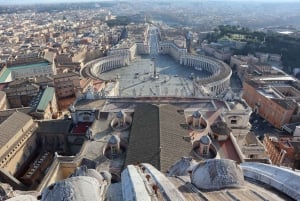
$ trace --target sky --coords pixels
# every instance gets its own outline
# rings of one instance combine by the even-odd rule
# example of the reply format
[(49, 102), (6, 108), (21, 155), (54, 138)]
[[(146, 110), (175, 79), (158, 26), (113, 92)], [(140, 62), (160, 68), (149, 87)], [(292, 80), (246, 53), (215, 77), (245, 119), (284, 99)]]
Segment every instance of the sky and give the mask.
[[(94, 2), (99, 1), (97, 2), (106, 1), (115, 1), (113, 0), (0, 0), (0, 7), (1, 5), (14, 4), (24, 4), (43, 3), (59, 3), (66, 2), (70, 3), (75, 2)], [(243, 2), (247, 1), (264, 2), (283, 2), (281, 3), (288, 2), (299, 2), (300, 4), (300, 0), (229, 0), (232, 1), (239, 1)], [(221, 0), (200, 0), (203, 1), (223, 1)], [(143, 1), (141, 0), (124, 0), (127, 1)], [(225, 1), (230, 1), (228, 0), (222, 0)], [(172, 2), (172, 0), (168, 0), (171, 2)], [(118, 0), (114, 0), (116, 1)]]

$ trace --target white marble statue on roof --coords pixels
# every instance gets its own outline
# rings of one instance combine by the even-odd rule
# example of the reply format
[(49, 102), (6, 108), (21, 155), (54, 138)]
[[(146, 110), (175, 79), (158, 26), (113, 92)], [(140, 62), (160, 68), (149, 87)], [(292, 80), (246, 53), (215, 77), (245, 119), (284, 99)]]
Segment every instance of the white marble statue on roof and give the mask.
[(91, 127), (89, 127), (86, 132), (86, 135), (88, 139), (92, 139), (91, 138), (93, 134), (93, 129), (92, 131)]
[(74, 105), (72, 104), (69, 106), (70, 112), (75, 112), (76, 110)]
[(130, 115), (126, 114), (126, 112), (122, 110), (120, 111), (115, 114), (115, 118), (112, 119), (111, 123), (111, 127), (115, 130), (119, 130), (119, 131), (128, 129), (130, 126), (132, 122), (132, 117)]
[(182, 157), (181, 159), (176, 162), (171, 166), (167, 172), (167, 176), (185, 176), (189, 175), (189, 170), (190, 172), (193, 168), (193, 167), (197, 165), (197, 162), (195, 161), (190, 157)]
[(191, 183), (195, 185), (198, 189), (211, 190), (217, 190), (225, 188), (236, 187), (241, 187), (244, 183), (244, 179), (243, 172), (240, 166), (234, 161), (226, 159), (210, 159), (203, 162), (201, 162), (197, 165), (194, 168), (191, 175)]
[(236, 98), (234, 93), (233, 92), (231, 88), (229, 88), (225, 94), (223, 98), (224, 101), (231, 101), (235, 99)]
[(12, 186), (8, 185), (10, 184), (2, 183), (0, 181), (0, 200), (3, 199), (3, 200), (9, 198), (9, 195), (12, 194), (13, 190)]

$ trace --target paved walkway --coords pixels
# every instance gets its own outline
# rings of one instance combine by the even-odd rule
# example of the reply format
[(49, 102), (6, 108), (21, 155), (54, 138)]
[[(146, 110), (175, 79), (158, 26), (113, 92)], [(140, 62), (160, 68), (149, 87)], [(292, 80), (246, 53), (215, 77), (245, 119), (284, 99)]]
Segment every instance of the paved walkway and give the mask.
[[(205, 71), (198, 71), (190, 67), (186, 67), (182, 66), (167, 55), (158, 55), (155, 60), (155, 64), (152, 59), (148, 56), (137, 57), (129, 66), (117, 69), (100, 74), (99, 77), (100, 79), (109, 80), (119, 77), (120, 87), (120, 92), (121, 96), (150, 96), (164, 95), (172, 96), (170, 95), (181, 96), (191, 96), (193, 92), (193, 85), (192, 81), (190, 77), (192, 73), (201, 78), (206, 77), (210, 75), (210, 73)], [(160, 76), (156, 79), (153, 78), (154, 64), (156, 66), (156, 70), (159, 75)]]

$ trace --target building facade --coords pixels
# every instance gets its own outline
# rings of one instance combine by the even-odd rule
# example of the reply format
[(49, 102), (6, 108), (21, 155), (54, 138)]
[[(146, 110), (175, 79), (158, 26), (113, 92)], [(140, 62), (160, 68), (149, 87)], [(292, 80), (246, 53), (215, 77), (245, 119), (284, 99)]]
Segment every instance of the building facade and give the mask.
[(26, 83), (20, 82), (22, 83), (10, 83), (5, 89), (4, 87), (4, 92), (5, 92), (7, 96), (8, 102), (11, 108), (18, 108), (23, 106), (25, 107), (29, 106), (31, 101), (32, 101), (33, 97), (37, 96), (40, 91), (40, 87), (37, 84), (33, 83)]
[(18, 173), (26, 161), (34, 151), (36, 147), (36, 137), (34, 133), (37, 127), (36, 123), (32, 119), (30, 116), (20, 112), (15, 112), (5, 121), (0, 125), (1, 148), (0, 149), (0, 167), (4, 169), (9, 173), (13, 175)]
[(75, 97), (76, 92), (79, 88), (80, 90), (80, 78), (79, 74), (72, 72), (68, 72), (70, 73), (64, 73), (53, 76), (54, 86), (57, 99), (61, 99), (71, 97)]
[(6, 93), (2, 91), (0, 91), (0, 110), (4, 110), (8, 108), (8, 103)]
[(270, 157), (270, 159), (274, 165), (282, 165), (288, 167), (295, 168), (299, 169), (300, 165), (300, 154), (299, 145), (300, 145), (299, 141), (299, 137), (282, 137), (278, 138), (274, 137), (271, 137), (267, 134), (265, 137), (263, 142), (265, 146)]
[(35, 118), (42, 119), (51, 119), (57, 115), (58, 109), (56, 97), (54, 88), (52, 87), (47, 87), (43, 92), (43, 93), (37, 106), (35, 112), (32, 113), (32, 114)]
[(291, 118), (296, 111), (298, 106), (293, 100), (288, 99), (277, 96), (276, 90), (272, 90), (272, 88), (268, 87), (259, 87), (255, 82), (251, 81), (244, 82), (243, 87), (243, 97), (248, 104), (253, 110), (255, 112), (265, 119), (276, 128), (281, 128), (285, 124), (290, 122)]
[(15, 66), (9, 66), (7, 69), (11, 72), (13, 80), (17, 79), (28, 78), (38, 76), (56, 75), (56, 69), (55, 65), (50, 64), (47, 62), (39, 62), (41, 63), (26, 64)]
[(187, 49), (185, 48), (178, 47), (174, 42), (170, 41), (164, 41), (159, 43), (159, 53), (163, 54), (167, 54), (173, 58), (174, 60), (179, 61), (180, 61), (180, 58), (186, 54), (187, 54)]

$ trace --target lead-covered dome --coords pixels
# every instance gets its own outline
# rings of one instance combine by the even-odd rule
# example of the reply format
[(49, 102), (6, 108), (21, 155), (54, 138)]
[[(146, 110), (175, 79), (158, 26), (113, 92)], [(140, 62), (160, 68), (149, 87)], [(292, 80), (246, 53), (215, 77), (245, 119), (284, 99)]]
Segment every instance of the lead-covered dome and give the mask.
[(244, 183), (244, 179), (243, 172), (241, 168), (235, 161), (226, 159), (209, 159), (204, 162), (200, 162), (193, 170), (191, 176), (191, 183), (195, 185), (198, 189), (211, 190), (218, 190), (223, 188), (234, 187), (241, 187)]
[(209, 136), (207, 135), (203, 135), (200, 139), (200, 143), (206, 145), (207, 145), (211, 144), (211, 140)]
[(200, 112), (198, 111), (194, 111), (196, 112), (193, 112), (192, 116), (195, 118), (200, 118), (202, 116)]

